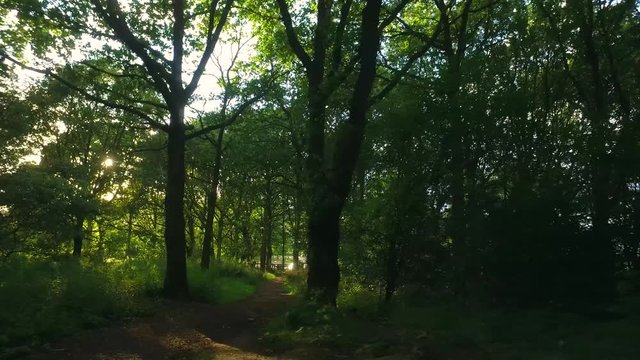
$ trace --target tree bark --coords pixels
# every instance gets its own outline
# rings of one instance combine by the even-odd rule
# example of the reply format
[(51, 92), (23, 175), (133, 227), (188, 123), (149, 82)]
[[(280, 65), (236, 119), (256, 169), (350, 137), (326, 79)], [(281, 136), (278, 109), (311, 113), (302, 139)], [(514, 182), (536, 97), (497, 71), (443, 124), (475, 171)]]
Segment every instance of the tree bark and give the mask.
[(260, 268), (262, 272), (271, 270), (272, 245), (273, 221), (273, 197), (270, 177), (267, 181), (265, 189), (265, 200), (263, 210), (263, 234), (261, 246), (260, 261)]
[(308, 232), (309, 236), (309, 245), (307, 257), (308, 271), (307, 281), (309, 296), (320, 302), (335, 305), (338, 292), (340, 277), (338, 262), (339, 239), (340, 235), (339, 226), (340, 208), (335, 201), (328, 200), (335, 195), (321, 188), (316, 190), (313, 203), (309, 214)]
[[(399, 274), (398, 257), (398, 243), (397, 238), (399, 235), (398, 231), (392, 231), (387, 238), (387, 260), (385, 278), (385, 291), (384, 296), (385, 302), (389, 302), (394, 294), (397, 288)], [(400, 219), (395, 219), (396, 225), (398, 226)]]
[(221, 263), (221, 253), (223, 238), (224, 221), (225, 217), (225, 212), (220, 209), (218, 221), (218, 225), (216, 241), (217, 249), (216, 260)]
[(133, 226), (134, 212), (132, 209), (128, 209), (127, 230), (127, 257), (129, 257), (131, 253), (131, 244), (133, 232)]
[[(460, 103), (460, 91), (462, 79), (461, 66), (465, 56), (468, 18), (473, 0), (465, 0), (460, 17), (456, 16), (457, 20), (451, 20), (451, 8), (442, 1), (437, 1), (436, 4), (440, 12), (440, 23), (443, 27), (443, 44), (446, 61), (446, 70), (444, 80), (444, 91), (447, 103), (446, 119), (450, 127), (445, 139), (444, 148), (449, 152), (450, 189), (451, 214), (448, 226), (448, 232), (453, 242), (453, 262), (455, 270), (454, 276), (455, 280), (454, 288), (459, 295), (466, 295), (468, 288), (468, 283), (472, 277), (472, 269), (469, 261), (472, 250), (469, 243), (468, 230), (469, 223), (467, 207), (467, 191), (465, 185), (468, 175), (465, 171), (465, 166), (468, 161), (465, 150), (466, 126)], [(453, 31), (458, 31), (454, 35)]]
[(212, 179), (207, 197), (207, 207), (205, 225), (205, 230), (203, 242), (203, 248), (201, 262), (201, 269), (208, 269), (210, 265), (210, 261), (212, 254), (213, 228), (215, 211), (217, 202), (217, 196), (220, 174), (222, 151), (222, 144), (224, 133), (224, 127), (219, 129), (219, 130), (215, 147), (216, 155), (213, 170)]
[(189, 294), (186, 267), (186, 250), (184, 204), (185, 178), (185, 142), (184, 119), (184, 106), (180, 106), (171, 112), (171, 120), (168, 135), (168, 156), (167, 183), (165, 195), (165, 229), (164, 233), (166, 250), (166, 269), (164, 283), (164, 295), (172, 298), (188, 298)]
[(288, 206), (286, 201), (285, 201), (283, 210), (282, 229), (282, 257), (281, 262), (282, 270), (285, 270), (286, 268), (285, 256), (286, 252), (285, 246), (286, 244), (286, 215), (288, 210)]
[(98, 254), (100, 259), (104, 259), (105, 252), (104, 245), (104, 234), (103, 221), (96, 218), (96, 223), (98, 234)]
[[(294, 234), (293, 239), (292, 252), (294, 268), (297, 269), (300, 267), (300, 245), (301, 241), (300, 237), (301, 233), (301, 211), (302, 213), (301, 204), (301, 190), (298, 188), (296, 188), (296, 194), (294, 214)], [(298, 181), (298, 186), (302, 186), (301, 185)]]
[(84, 238), (84, 227), (83, 229), (84, 221), (84, 215), (77, 215), (76, 218), (73, 241), (73, 256), (80, 257), (82, 253), (83, 242)]
[(309, 295), (321, 302), (335, 306), (340, 278), (338, 258), (340, 235), (340, 217), (345, 203), (350, 191), (353, 175), (363, 140), (372, 89), (375, 80), (379, 42), (378, 28), (381, 5), (381, 0), (368, 0), (362, 12), (362, 27), (360, 37), (360, 70), (355, 83), (349, 108), (349, 119), (338, 128), (335, 141), (328, 162), (320, 162), (320, 169), (312, 167), (312, 202), (309, 214), (309, 248), (308, 287)]
[(592, 0), (585, 0), (581, 19), (582, 23), (579, 29), (585, 47), (584, 58), (590, 70), (592, 97), (588, 104), (583, 104), (587, 112), (591, 127), (590, 146), (592, 213), (592, 236), (587, 243), (587, 250), (592, 262), (590, 266), (593, 284), (588, 288), (595, 300), (607, 300), (615, 296), (616, 292), (615, 275), (615, 255), (609, 229), (609, 221), (611, 208), (610, 193), (610, 179), (611, 175), (610, 158), (607, 152), (607, 125), (610, 115), (607, 96), (600, 62), (600, 58), (594, 36), (595, 27), (594, 10), (594, 4)]
[(242, 221), (241, 229), (242, 235), (243, 247), (244, 245), (243, 260), (255, 264), (253, 258), (254, 254), (252, 248), (251, 235), (250, 237), (249, 218), (250, 214), (248, 210)]
[(188, 212), (190, 213), (186, 216), (188, 236), (189, 236), (187, 247), (187, 257), (192, 258), (196, 246), (195, 227), (195, 217), (193, 208)]

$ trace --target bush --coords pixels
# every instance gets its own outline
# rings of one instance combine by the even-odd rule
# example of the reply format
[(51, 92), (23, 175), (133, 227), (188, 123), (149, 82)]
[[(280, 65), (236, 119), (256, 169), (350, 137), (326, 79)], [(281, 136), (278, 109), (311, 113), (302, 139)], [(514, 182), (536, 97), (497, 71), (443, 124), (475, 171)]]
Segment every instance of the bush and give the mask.
[(301, 295), (305, 293), (306, 289), (306, 284), (307, 274), (306, 270), (300, 269), (292, 271), (288, 271), (284, 273), (284, 280), (285, 287), (291, 295)]

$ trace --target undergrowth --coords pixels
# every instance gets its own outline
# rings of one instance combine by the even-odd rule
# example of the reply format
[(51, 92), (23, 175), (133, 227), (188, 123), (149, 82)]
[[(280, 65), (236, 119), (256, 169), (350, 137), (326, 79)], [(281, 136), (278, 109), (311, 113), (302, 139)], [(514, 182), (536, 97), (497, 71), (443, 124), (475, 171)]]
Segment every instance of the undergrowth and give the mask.
[[(581, 313), (543, 308), (500, 308), (483, 305), (434, 300), (401, 293), (389, 305), (382, 302), (378, 291), (351, 283), (347, 280), (338, 299), (338, 309), (309, 303), (300, 298), (298, 305), (268, 326), (265, 341), (274, 349), (281, 351), (302, 347), (329, 348), (351, 358), (369, 359), (387, 355), (400, 359), (421, 359), (552, 360), (635, 360), (640, 358), (640, 298), (626, 298), (607, 310), (612, 316), (604, 318)], [(302, 280), (305, 274), (289, 274), (286, 283), (297, 294), (303, 294)]]
[[(31, 347), (40, 345), (61, 337), (68, 336), (81, 330), (103, 326), (110, 323), (153, 314), (163, 303), (157, 300), (162, 286), (163, 274), (163, 261), (158, 259), (143, 259), (95, 263), (88, 260), (66, 259), (55, 261), (15, 256), (0, 264), (0, 359), (26, 351)], [(195, 264), (190, 263), (188, 271), (193, 300), (215, 303), (225, 303), (239, 300), (253, 294), (263, 275), (242, 265), (231, 263), (214, 263), (211, 270), (203, 271)]]
[(192, 297), (196, 300), (219, 304), (237, 301), (247, 297), (254, 293), (258, 285), (263, 279), (262, 274), (257, 271), (240, 264), (228, 262), (215, 262), (210, 270), (204, 271), (196, 263), (189, 263), (188, 272), (190, 288)]

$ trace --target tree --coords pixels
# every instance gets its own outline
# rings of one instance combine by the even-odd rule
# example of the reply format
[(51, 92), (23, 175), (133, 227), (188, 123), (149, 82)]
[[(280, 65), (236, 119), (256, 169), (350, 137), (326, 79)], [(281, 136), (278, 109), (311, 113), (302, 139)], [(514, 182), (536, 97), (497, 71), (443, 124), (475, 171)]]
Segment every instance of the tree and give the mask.
[[(335, 304), (340, 276), (338, 267), (339, 231), (340, 216), (350, 191), (352, 178), (363, 140), (376, 72), (381, 32), (405, 6), (407, 2), (400, 2), (391, 12), (388, 19), (380, 23), (382, 2), (377, 0), (366, 1), (361, 13), (357, 41), (358, 47), (353, 56), (344, 64), (344, 51), (347, 46), (349, 25), (355, 26), (352, 11), (356, 6), (349, 0), (343, 2), (339, 10), (335, 10), (333, 2), (320, 0), (316, 4), (316, 22), (311, 42), (312, 54), (306, 50), (294, 25), (289, 6), (285, 0), (276, 0), (290, 47), (303, 66), (306, 75), (307, 101), (307, 153), (306, 172), (311, 190), (308, 226), (309, 245), (308, 264), (308, 288), (310, 295), (325, 303)], [(348, 116), (338, 124), (331, 142), (327, 145), (327, 108), (330, 97), (353, 71), (356, 64), (359, 64), (347, 109)]]

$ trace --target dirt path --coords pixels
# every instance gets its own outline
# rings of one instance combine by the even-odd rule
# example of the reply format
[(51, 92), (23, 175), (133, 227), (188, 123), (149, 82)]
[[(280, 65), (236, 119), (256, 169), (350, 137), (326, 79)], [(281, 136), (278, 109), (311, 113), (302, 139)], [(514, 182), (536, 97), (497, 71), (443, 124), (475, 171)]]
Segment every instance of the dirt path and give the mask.
[(258, 339), (261, 330), (267, 321), (278, 315), (291, 302), (291, 298), (287, 296), (280, 282), (265, 282), (252, 297), (237, 303), (221, 305), (213, 305), (198, 303), (178, 303), (169, 309), (150, 318), (141, 320), (122, 326), (101, 329), (78, 335), (53, 346), (52, 350), (42, 351), (31, 355), (28, 359), (35, 360), (69, 359), (84, 360), (136, 360), (140, 359), (193, 360), (251, 360), (255, 359), (264, 360), (281, 358), (269, 354), (261, 345)]

